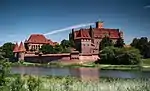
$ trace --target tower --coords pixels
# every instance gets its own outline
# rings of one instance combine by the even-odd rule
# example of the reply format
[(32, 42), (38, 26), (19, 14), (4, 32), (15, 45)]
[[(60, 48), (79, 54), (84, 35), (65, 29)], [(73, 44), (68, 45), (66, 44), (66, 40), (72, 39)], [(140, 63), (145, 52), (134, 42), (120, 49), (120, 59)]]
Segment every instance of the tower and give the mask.
[(22, 42), (21, 42), (19, 47), (18, 48), (18, 61), (24, 60), (25, 52), (26, 50)]
[(18, 48), (18, 43), (16, 43), (13, 51), (14, 55), (14, 58), (17, 59), (18, 59), (18, 51), (19, 53)]
[(103, 21), (97, 21), (96, 24), (96, 28), (101, 29), (99, 28), (103, 28)]

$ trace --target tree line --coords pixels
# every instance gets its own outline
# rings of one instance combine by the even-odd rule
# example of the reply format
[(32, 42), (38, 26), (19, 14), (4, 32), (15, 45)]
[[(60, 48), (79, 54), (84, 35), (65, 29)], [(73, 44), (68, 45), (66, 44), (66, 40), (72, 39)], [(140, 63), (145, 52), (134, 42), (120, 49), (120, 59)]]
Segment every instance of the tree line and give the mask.
[(141, 58), (150, 58), (150, 42), (147, 37), (141, 37), (140, 39), (134, 38), (131, 44), (129, 45), (132, 47), (124, 47), (125, 44), (123, 39), (121, 38), (117, 39), (116, 43), (113, 43), (111, 39), (108, 37), (104, 37), (100, 43), (99, 47), (100, 51), (99, 55), (100, 59), (101, 60), (96, 61), (96, 63), (107, 64), (114, 64), (121, 65), (119, 64), (127, 65), (131, 64), (130, 65), (140, 64), (141, 60)]
[[(117, 39), (116, 43), (112, 43), (114, 42), (108, 37), (104, 37), (100, 43), (99, 47), (100, 51), (99, 55), (101, 59), (100, 63), (105, 62), (107, 63), (111, 62), (111, 64), (120, 64), (125, 63), (123, 64), (131, 63), (129, 62), (127, 62), (127, 60), (130, 61), (134, 59), (135, 60), (136, 58), (137, 62), (139, 58), (146, 58), (150, 58), (150, 42), (147, 37), (135, 38), (133, 39), (131, 45), (130, 43), (131, 48), (128, 48), (124, 47), (125, 44), (123, 39), (121, 38)], [(62, 43), (55, 45), (57, 46), (52, 46), (47, 44), (42, 46), (40, 50), (38, 51), (45, 53), (43, 54), (54, 53), (69, 53), (71, 48), (75, 46), (74, 42), (71, 40), (65, 40), (65, 39), (60, 42)], [(10, 42), (6, 42), (8, 43), (4, 43), (0, 48), (0, 59), (6, 58), (11, 59), (13, 59), (14, 56), (13, 51), (15, 44), (14, 44)], [(126, 60), (126, 61), (126, 63), (120, 61), (122, 60)], [(128, 59), (124, 59), (119, 57), (129, 58)], [(142, 56), (140, 57), (139, 57), (139, 53)], [(117, 61), (112, 61), (114, 60), (119, 60)], [(135, 62), (130, 62), (133, 64)], [(105, 61), (102, 61), (103, 60)]]

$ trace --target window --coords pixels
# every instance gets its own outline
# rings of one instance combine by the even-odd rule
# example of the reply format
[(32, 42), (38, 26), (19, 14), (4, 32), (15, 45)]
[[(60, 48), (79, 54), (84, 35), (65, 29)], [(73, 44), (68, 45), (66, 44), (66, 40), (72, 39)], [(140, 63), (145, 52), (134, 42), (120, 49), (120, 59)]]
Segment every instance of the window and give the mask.
[(86, 45), (89, 46), (89, 44)]

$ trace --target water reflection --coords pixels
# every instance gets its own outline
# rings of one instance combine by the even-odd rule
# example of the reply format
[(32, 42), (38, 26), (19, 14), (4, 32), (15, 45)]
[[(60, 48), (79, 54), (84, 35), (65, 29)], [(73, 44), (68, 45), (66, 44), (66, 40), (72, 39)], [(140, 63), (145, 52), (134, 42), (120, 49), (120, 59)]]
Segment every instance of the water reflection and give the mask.
[(150, 72), (133, 71), (125, 71), (109, 70), (102, 70), (95, 68), (65, 68), (49, 67), (50, 68), (44, 67), (30, 67), (21, 66), (17, 67), (12, 67), (11, 72), (11, 73), (16, 74), (16, 73), (21, 74), (26, 74), (41, 75), (46, 75), (61, 76), (73, 76), (78, 77), (84, 79), (84, 78), (87, 79), (91, 79), (89, 80), (95, 79), (99, 79), (99, 77), (107, 77), (122, 78), (139, 78), (141, 77), (146, 78), (150, 78)]

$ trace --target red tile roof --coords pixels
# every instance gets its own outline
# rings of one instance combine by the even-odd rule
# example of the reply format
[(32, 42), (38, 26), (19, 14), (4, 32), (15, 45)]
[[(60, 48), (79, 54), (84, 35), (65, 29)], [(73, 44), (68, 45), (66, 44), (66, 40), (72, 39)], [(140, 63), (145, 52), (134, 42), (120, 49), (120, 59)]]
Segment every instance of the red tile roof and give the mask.
[(14, 48), (13, 52), (18, 52), (18, 43), (16, 43)]
[(76, 40), (78, 38), (84, 38), (86, 39), (89, 38), (87, 39), (91, 38), (89, 34), (89, 31), (88, 31), (84, 29), (85, 30), (81, 29), (79, 31), (75, 31), (76, 35), (75, 33), (76, 37), (75, 35)]
[(42, 44), (48, 43), (48, 41), (45, 37), (44, 35), (40, 34), (32, 34), (26, 42), (29, 43), (44, 43)]
[[(100, 28), (93, 28), (94, 36), (96, 38), (103, 38), (106, 34), (109, 35), (110, 38), (119, 38), (120, 37), (119, 34), (119, 32), (120, 34), (119, 29), (114, 29)], [(79, 30), (74, 32), (75, 36), (75, 39), (84, 38), (90, 38), (90, 34), (89, 33), (90, 29), (81, 29), (83, 30)]]
[(22, 42), (21, 42), (19, 47), (18, 50), (20, 52), (25, 52), (26, 50)]
[(47, 39), (44, 35), (40, 34), (32, 34), (29, 38), (29, 39), (25, 41), (25, 43), (29, 43), (42, 44), (49, 44), (53, 46), (57, 44), (57, 42), (54, 42), (49, 39)]

